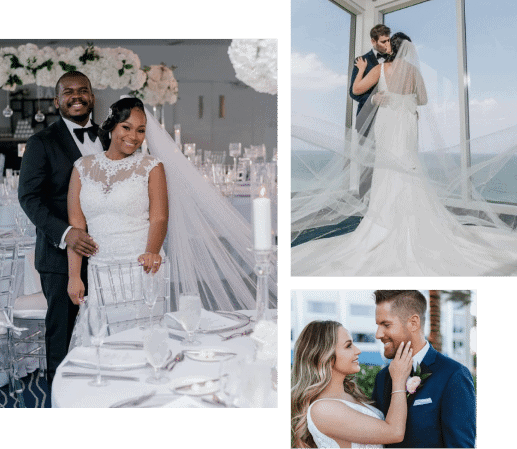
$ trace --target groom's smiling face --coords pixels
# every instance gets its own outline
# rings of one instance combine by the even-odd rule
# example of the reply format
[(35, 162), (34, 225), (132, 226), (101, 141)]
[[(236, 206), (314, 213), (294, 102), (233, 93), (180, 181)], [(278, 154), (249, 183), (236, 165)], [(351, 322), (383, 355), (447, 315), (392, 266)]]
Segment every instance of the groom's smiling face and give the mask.
[(396, 312), (392, 310), (392, 302), (387, 301), (376, 305), (376, 323), (378, 327), (376, 334), (376, 338), (380, 340), (384, 345), (384, 356), (389, 359), (393, 359), (401, 342), (407, 342), (411, 340), (411, 334), (408, 329), (407, 324), (407, 320), (402, 319)]

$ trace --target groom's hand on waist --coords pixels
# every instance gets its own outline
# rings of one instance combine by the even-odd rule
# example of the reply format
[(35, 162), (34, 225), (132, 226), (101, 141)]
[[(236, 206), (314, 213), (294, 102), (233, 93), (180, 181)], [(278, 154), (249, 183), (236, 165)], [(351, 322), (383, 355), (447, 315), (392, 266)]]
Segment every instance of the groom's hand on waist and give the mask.
[(83, 230), (78, 228), (72, 227), (68, 232), (65, 237), (65, 241), (68, 247), (69, 247), (77, 253), (82, 256), (89, 257), (92, 255), (96, 254), (98, 250), (98, 246), (92, 238)]

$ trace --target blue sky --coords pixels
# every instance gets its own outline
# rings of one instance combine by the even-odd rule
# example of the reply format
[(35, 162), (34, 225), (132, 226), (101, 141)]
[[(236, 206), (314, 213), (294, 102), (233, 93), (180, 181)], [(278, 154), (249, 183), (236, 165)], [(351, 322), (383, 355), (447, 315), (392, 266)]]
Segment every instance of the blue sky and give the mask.
[[(292, 2), (292, 104), (293, 114), (301, 114), (325, 118), (336, 123), (343, 123), (345, 112), (350, 18), (349, 14), (328, 0), (297, 0)], [(514, 89), (517, 60), (515, 56), (514, 24), (517, 18), (517, 2), (504, 1), (468, 0), (466, 4), (468, 65), (470, 80), (469, 93), (470, 97), (471, 133), (473, 139), (516, 124), (517, 94)], [(459, 124), (456, 31), (456, 0), (432, 0), (384, 16), (385, 22), (394, 32), (403, 31), (410, 36), (419, 50), (424, 75), (432, 91), (432, 78), (438, 79), (431, 102), (441, 121), (440, 126), (448, 144), (452, 145), (460, 141), (457, 131)]]

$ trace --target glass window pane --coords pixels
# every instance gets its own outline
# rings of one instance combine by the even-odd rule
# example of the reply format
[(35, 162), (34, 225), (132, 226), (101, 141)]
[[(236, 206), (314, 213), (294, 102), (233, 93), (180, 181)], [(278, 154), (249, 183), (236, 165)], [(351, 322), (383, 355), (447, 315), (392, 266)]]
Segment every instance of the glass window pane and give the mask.
[(352, 333), (352, 338), (354, 343), (376, 343), (375, 334), (371, 333)]
[[(291, 3), (291, 20), (292, 33), (291, 47), (292, 105), (293, 125), (296, 121), (296, 116), (314, 117), (342, 125), (345, 131), (346, 116), (349, 51), (351, 14), (330, 0), (298, 0)], [(292, 145), (292, 191), (303, 190), (311, 176), (293, 153), (297, 151), (318, 151), (313, 147), (293, 138)], [(322, 152), (315, 154), (315, 160), (330, 157), (330, 152)]]
[[(517, 125), (517, 116), (515, 112), (517, 105), (517, 93), (514, 87), (517, 68), (517, 59), (515, 55), (515, 19), (517, 15), (517, 2), (488, 2), (481, 0), (467, 0), (465, 4), (467, 47), (467, 59), (469, 79), (470, 131), (473, 141), (471, 147), (472, 163), (481, 162), (494, 155), (494, 152), (501, 151), (505, 136), (492, 135), (488, 141), (484, 139), (476, 141), (477, 137), (485, 136)], [(487, 187), (483, 194), (489, 201), (517, 204), (517, 190), (515, 174), (517, 170), (517, 157), (512, 157)]]
[(375, 314), (375, 310), (373, 306), (362, 305), (352, 304), (350, 307), (350, 314), (354, 316), (372, 316)]
[(335, 314), (337, 313), (336, 304), (334, 303), (323, 302), (309, 301), (308, 304), (308, 310), (310, 313), (329, 314)]

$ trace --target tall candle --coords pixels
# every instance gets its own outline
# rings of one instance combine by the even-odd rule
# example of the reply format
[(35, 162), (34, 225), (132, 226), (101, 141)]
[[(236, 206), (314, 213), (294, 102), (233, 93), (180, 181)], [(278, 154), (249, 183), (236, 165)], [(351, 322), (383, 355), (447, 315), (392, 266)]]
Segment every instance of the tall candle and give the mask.
[(174, 138), (175, 142), (180, 149), (181, 149), (181, 125), (179, 124), (175, 124), (174, 127)]
[(272, 245), (271, 224), (271, 203), (270, 199), (266, 197), (266, 190), (264, 186), (262, 186), (259, 197), (253, 200), (253, 218), (254, 240), (254, 249), (259, 250), (270, 250)]

